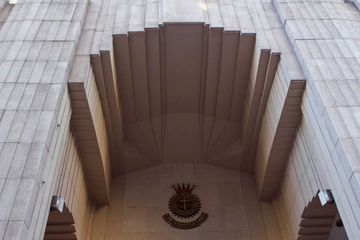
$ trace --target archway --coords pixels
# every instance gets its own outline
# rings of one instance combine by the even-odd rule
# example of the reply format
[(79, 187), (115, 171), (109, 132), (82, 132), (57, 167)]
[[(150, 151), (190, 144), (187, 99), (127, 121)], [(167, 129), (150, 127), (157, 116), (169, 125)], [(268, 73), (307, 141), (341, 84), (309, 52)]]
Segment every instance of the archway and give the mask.
[[(298, 240), (347, 240), (348, 238), (343, 224), (338, 211), (335, 201), (330, 200), (325, 204), (320, 201), (319, 194), (317, 194), (309, 203), (305, 208), (301, 216), (301, 220), (298, 233)], [(331, 194), (330, 190), (328, 194)]]

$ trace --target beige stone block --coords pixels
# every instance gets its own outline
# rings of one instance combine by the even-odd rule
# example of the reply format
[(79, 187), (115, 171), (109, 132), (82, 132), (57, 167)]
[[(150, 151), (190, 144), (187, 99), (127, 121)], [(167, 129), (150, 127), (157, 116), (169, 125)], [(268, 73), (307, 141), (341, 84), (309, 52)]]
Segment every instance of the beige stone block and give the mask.
[(17, 110), (16, 115), (12, 124), (6, 140), (8, 142), (19, 142), (23, 129), (25, 123), (28, 115), (28, 111), (18, 111)]
[[(145, 192), (147, 195), (146, 206), (151, 207), (160, 207), (167, 211), (167, 208), (169, 197), (176, 193), (175, 192), (172, 187), (172, 183), (165, 181), (160, 184), (154, 184), (148, 185), (146, 186), (147, 190)], [(197, 188), (193, 191), (197, 193)], [(148, 197), (151, 196), (151, 198)]]
[(27, 178), (35, 178), (42, 174), (42, 171), (45, 166), (44, 167), (44, 162), (47, 157), (47, 155), (46, 148), (44, 143), (32, 143), (28, 157), (26, 161), (26, 162), (22, 177)]
[(10, 82), (12, 83), (17, 82), (20, 74), (22, 70), (23, 66), (25, 62), (21, 61), (14, 61), (10, 70), (7, 76), (6, 81), (6, 82)]
[(31, 216), (32, 216), (35, 204), (36, 197), (38, 193), (39, 187), (37, 184), (36, 180), (32, 179), (22, 179), (19, 184), (19, 187), (17, 195), (15, 199), (14, 200), (14, 204), (12, 208), (9, 220), (24, 221), (28, 225), (30, 224)]
[(220, 205), (225, 207), (244, 203), (243, 196), (243, 192), (247, 192), (247, 188), (246, 188), (242, 190), (238, 183), (219, 183), (218, 185), (219, 201)]
[(219, 231), (203, 231), (199, 232), (199, 234), (198, 239), (201, 240), (222, 240), (224, 239), (223, 232)]
[(218, 194), (222, 191), (218, 188), (220, 188), (224, 185), (219, 185), (215, 183), (201, 183), (203, 184), (199, 184), (198, 187), (194, 190), (198, 196), (202, 199), (207, 199), (206, 206), (208, 206), (210, 208), (211, 206), (218, 207), (220, 204), (220, 200), (219, 196), (221, 196), (221, 194)]
[(220, 206), (208, 206), (207, 203), (206, 199), (202, 198), (201, 197), (202, 205), (202, 209), (201, 211), (208, 214), (208, 218), (198, 229), (199, 233), (210, 231), (222, 231), (224, 228), (224, 219), (222, 213), (223, 211)]
[(124, 240), (148, 240), (148, 233), (134, 233), (126, 232), (128, 233), (124, 233)]
[(5, 240), (19, 240), (24, 239), (26, 238), (28, 233), (28, 229), (26, 225), (25, 221), (9, 221), (7, 226), (5, 234), (3, 238)]
[(36, 130), (37, 126), (41, 113), (40, 111), (30, 111), (28, 115), (28, 117), (25, 123), (23, 132), (22, 133), (20, 139), (21, 142), (31, 143), (34, 137)]
[(174, 240), (175, 238), (174, 233), (148, 233), (148, 237), (147, 240)]
[(169, 233), (173, 231), (174, 229), (161, 217), (164, 215), (169, 212), (165, 204), (164, 206), (155, 208), (148, 208), (147, 221), (147, 231), (150, 233), (162, 232), (163, 233)]
[(13, 161), (11, 162), (11, 166), (8, 173), (7, 178), (11, 178), (9, 179), (16, 178), (21, 178), (22, 172), (23, 172), (27, 157), (30, 150), (31, 143), (19, 143), (17, 146), (16, 151), (14, 155)]
[(148, 196), (149, 198), (148, 186), (146, 185), (133, 185), (135, 186), (130, 186), (126, 187), (126, 192), (125, 190), (126, 197), (125, 206), (128, 207), (143, 207), (147, 206), (147, 202), (149, 201)]
[(5, 233), (6, 229), (6, 227), (8, 222), (6, 221), (0, 221), (0, 237), (4, 238), (3, 237)]
[(124, 225), (123, 227), (124, 233), (138, 233), (147, 232), (148, 230), (148, 209), (146, 208), (125, 208), (124, 219)]
[(195, 178), (195, 176), (194, 165), (190, 164), (177, 163), (173, 163), (172, 165), (171, 163), (171, 174), (172, 182), (176, 184), (179, 183), (189, 183), (194, 182)]
[(35, 41), (37, 42), (32, 42), (32, 46), (27, 56), (26, 60), (37, 60), (39, 54), (41, 50), (43, 43), (42, 41)]
[(198, 240), (199, 238), (200, 233), (199, 232), (195, 230), (192, 230), (186, 231), (179, 230), (174, 232), (174, 239), (177, 240), (185, 239), (192, 240)]
[(0, 120), (0, 142), (5, 142), (6, 139), (10, 129), (9, 126), (11, 126), (12, 123), (15, 117), (16, 113), (16, 111), (4, 111), (3, 115), (2, 113), (2, 117)]
[(26, 85), (24, 84), (16, 84), (12, 92), (7, 104), (6, 109), (11, 110), (15, 110), (17, 109), (22, 96)]
[(7, 179), (5, 182), (0, 199), (0, 220), (7, 221), (8, 221), (10, 216), (11, 210), (15, 200), (20, 180), (21, 179)]
[[(239, 204), (240, 205), (236, 205), (226, 206), (220, 208), (221, 214), (221, 218), (220, 218), (222, 228), (226, 231), (239, 230), (249, 229), (248, 221), (249, 217), (250, 216), (246, 217), (249, 213), (245, 212), (245, 208), (244, 206)], [(250, 213), (250, 214), (254, 214), (255, 213)]]
[[(22, 66), (21, 70), (16, 80), (16, 82), (21, 83), (27, 83), (29, 81), (29, 77), (34, 69), (35, 61), (25, 61)], [(10, 73), (9, 76), (10, 78)], [(15, 75), (14, 78), (15, 80)]]
[(39, 30), (41, 25), (41, 21), (37, 20), (33, 20), (35, 21), (32, 21), (31, 25), (30, 25), (26, 35), (24, 38), (24, 40), (28, 41), (32, 41), (35, 40), (37, 33)]

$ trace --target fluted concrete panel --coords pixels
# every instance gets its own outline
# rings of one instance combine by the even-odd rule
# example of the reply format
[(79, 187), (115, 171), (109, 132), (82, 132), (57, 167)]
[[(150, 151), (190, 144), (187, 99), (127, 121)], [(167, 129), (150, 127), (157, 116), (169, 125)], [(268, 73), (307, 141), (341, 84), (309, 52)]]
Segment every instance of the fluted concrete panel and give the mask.
[[(238, 31), (225, 31), (221, 28), (212, 28), (203, 23), (189, 23), (183, 24), (165, 23), (157, 28), (147, 29), (141, 32), (130, 32), (126, 35), (114, 35), (114, 52), (121, 99), (123, 107), (125, 137), (126, 141), (124, 152), (125, 171), (132, 171), (141, 168), (141, 157), (145, 167), (163, 162), (207, 162), (229, 168), (241, 169), (247, 165), (242, 161), (250, 161), (247, 156), (243, 154), (243, 140), (241, 136), (243, 129), (254, 129), (257, 117), (257, 109), (252, 111), (252, 119), (242, 125), (245, 100), (247, 96), (247, 87), (252, 88), (248, 81), (252, 70), (252, 80), (262, 87), (256, 87), (256, 100), (252, 106), (260, 105), (269, 57), (270, 50), (264, 51), (267, 55), (267, 61), (255, 56), (260, 55), (262, 43), (257, 46), (258, 52), (254, 52), (255, 42), (255, 34), (242, 34)], [(249, 142), (250, 147), (252, 139), (248, 136)]]
[(83, 165), (87, 183), (89, 185), (88, 189), (95, 202), (101, 204), (105, 204), (109, 202), (110, 172), (110, 157), (107, 133), (99, 96), (96, 87), (95, 79), (90, 66), (90, 60), (88, 56), (75, 58), (74, 66), (79, 69), (83, 69), (83, 74), (77, 74), (73, 71), (68, 85), (72, 108), (72, 114), (71, 125), (74, 131), (75, 137), (79, 147), (81, 157), (84, 159)]
[[(280, 104), (282, 104), (282, 108), (281, 113), (277, 121), (275, 133), (270, 135), (266, 135), (268, 124), (264, 122), (262, 131), (259, 145), (266, 144), (265, 141), (270, 141), (270, 148), (267, 148), (265, 152), (263, 152), (264, 156), (258, 153), (257, 166), (257, 180), (260, 200), (271, 200), (273, 196), (277, 194), (281, 184), (280, 185), (287, 164), (287, 160), (290, 153), (299, 124), (302, 118), (302, 114), (300, 108), (303, 93), (305, 86), (305, 80), (292, 80), (287, 91), (286, 96)], [(259, 148), (260, 151), (264, 149)]]
[[(165, 87), (164, 91), (165, 95), (165, 113), (198, 113), (200, 108), (199, 101), (201, 70), (202, 51), (204, 24), (165, 24), (164, 30), (165, 46), (164, 44), (165, 62)], [(187, 94), (186, 98), (183, 97), (183, 93)]]

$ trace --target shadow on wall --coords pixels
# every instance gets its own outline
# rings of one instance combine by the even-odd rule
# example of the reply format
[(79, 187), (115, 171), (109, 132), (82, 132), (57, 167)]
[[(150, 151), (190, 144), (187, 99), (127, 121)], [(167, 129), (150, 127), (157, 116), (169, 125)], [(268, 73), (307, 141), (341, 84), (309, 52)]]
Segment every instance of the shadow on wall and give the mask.
[[(343, 224), (337, 208), (336, 204), (330, 191), (324, 191), (317, 194), (309, 203), (304, 210), (301, 216), (301, 220), (298, 235), (298, 240), (315, 239), (342, 240), (347, 240), (348, 238)], [(329, 198), (322, 201), (319, 197), (320, 193), (324, 193), (329, 194)]]
[(345, 228), (341, 220), (339, 213), (338, 212), (333, 223), (331, 230), (329, 234), (329, 236), (328, 240), (348, 240), (347, 234), (346, 233)]
[[(105, 215), (100, 215), (104, 212), (96, 212), (92, 238), (94, 240), (104, 239), (109, 240), (140, 240), (144, 239), (153, 240), (171, 240), (204, 239), (208, 240), (231, 239), (246, 239), (250, 240), (261, 239), (282, 239), (274, 208), (271, 203), (263, 203), (258, 201), (255, 181), (251, 175), (223, 169), (205, 164), (196, 164), (177, 163), (173, 164), (164, 164), (144, 170), (126, 174), (123, 179), (116, 178), (112, 184), (110, 204)], [(209, 217), (202, 225), (197, 228), (189, 230), (180, 230), (172, 227), (161, 217), (167, 213), (172, 214), (168, 207), (168, 202), (174, 191), (171, 184), (184, 183), (195, 184), (194, 193), (201, 199), (201, 212), (207, 213)], [(180, 221), (184, 220), (171, 215)], [(190, 221), (196, 217), (187, 219)]]

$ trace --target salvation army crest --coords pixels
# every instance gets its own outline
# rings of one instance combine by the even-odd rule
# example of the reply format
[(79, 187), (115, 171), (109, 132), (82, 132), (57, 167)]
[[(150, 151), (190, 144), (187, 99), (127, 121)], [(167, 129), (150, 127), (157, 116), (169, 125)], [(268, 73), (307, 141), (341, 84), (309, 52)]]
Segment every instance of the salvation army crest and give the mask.
[(168, 206), (170, 211), (170, 213), (163, 215), (163, 219), (174, 228), (185, 229), (190, 229), (195, 228), (201, 225), (208, 218), (208, 214), (201, 211), (201, 201), (199, 197), (195, 194), (193, 192), (195, 185), (192, 185), (183, 183), (172, 186), (175, 192), (169, 200)]

